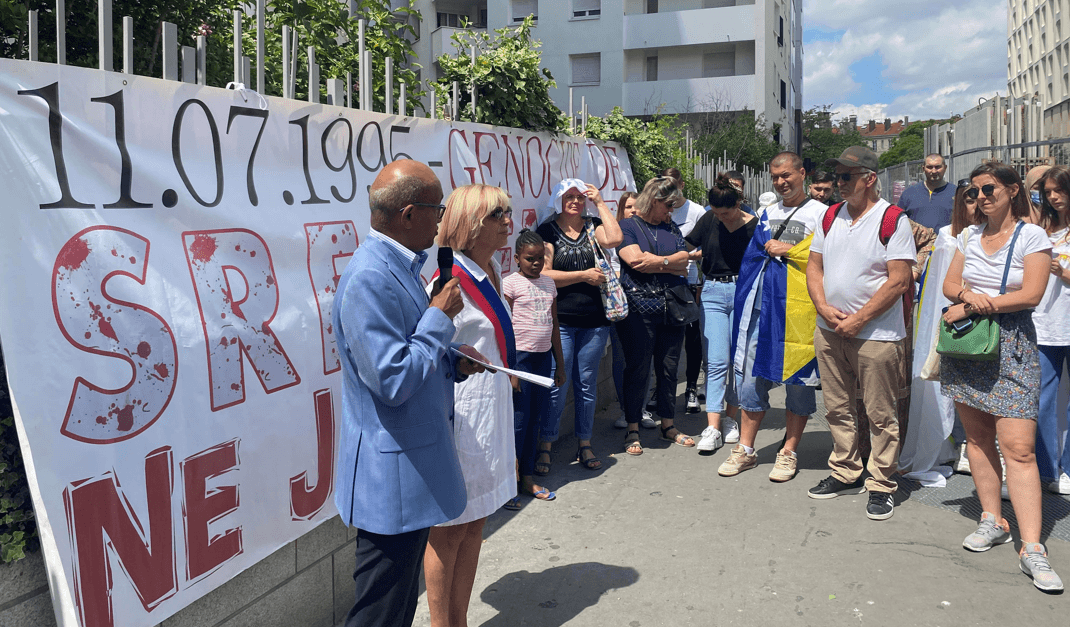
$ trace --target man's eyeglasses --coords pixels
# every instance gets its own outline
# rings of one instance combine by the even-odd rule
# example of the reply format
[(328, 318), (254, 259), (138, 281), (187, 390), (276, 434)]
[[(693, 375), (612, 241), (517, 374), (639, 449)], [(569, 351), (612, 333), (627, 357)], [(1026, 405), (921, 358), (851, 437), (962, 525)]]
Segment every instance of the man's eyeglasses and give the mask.
[(850, 181), (854, 176), (858, 176), (868, 174), (868, 172), (858, 172), (854, 173), (847, 172), (843, 173), (836, 173), (835, 175), (839, 181), (845, 183)]
[(982, 193), (987, 197), (991, 197), (996, 190), (996, 186), (993, 184), (982, 185), (979, 189), (975, 187), (969, 189), (964, 192), (964, 195), (971, 200), (976, 200), (978, 197), (978, 192)]
[(437, 216), (440, 221), (444, 214), (446, 209), (446, 205), (442, 204), (438, 204), (420, 203), (410, 203), (415, 206), (429, 207), (437, 209)]
[(497, 221), (502, 221), (507, 218), (512, 218), (512, 209), (508, 208), (498, 207), (489, 213), (487, 217), (491, 218)]

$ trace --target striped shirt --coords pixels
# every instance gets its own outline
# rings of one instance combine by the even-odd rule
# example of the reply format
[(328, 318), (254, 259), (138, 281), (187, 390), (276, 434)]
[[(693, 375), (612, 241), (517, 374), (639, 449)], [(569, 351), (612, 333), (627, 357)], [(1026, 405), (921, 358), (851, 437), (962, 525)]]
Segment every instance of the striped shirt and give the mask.
[(551, 339), (553, 326), (552, 307), (557, 295), (557, 289), (552, 279), (542, 274), (536, 279), (530, 279), (518, 271), (506, 277), (503, 282), (503, 295), (513, 300), (512, 319), (516, 342), (516, 351), (535, 352), (545, 352), (551, 350)]

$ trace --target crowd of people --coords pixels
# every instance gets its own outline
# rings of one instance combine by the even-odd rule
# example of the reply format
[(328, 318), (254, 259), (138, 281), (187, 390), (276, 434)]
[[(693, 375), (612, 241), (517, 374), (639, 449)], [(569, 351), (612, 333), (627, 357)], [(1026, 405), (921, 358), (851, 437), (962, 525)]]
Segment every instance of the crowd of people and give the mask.
[[(980, 552), (1012, 540), (1001, 500), (1009, 498), (1018, 522), (1020, 567), (1042, 591), (1063, 589), (1041, 542), (1042, 484), (1055, 493), (1070, 494), (1070, 448), (1060, 425), (1059, 386), (1070, 352), (1070, 168), (1059, 166), (1030, 173), (1025, 182), (1010, 165), (988, 162), (954, 185), (945, 181), (946, 165), (938, 154), (925, 158), (925, 180), (905, 190), (897, 207), (882, 199), (875, 153), (856, 145), (809, 177), (798, 154), (781, 152), (769, 164), (775, 195), (762, 194), (756, 212), (747, 204), (739, 173), (723, 173), (708, 191), (705, 207), (686, 198), (681, 173), (673, 167), (620, 198), (613, 212), (596, 187), (574, 178), (558, 183), (534, 230), (521, 230), (515, 241), (516, 272), (504, 277), (496, 255), (512, 232), (510, 199), (498, 188), (475, 184), (455, 189), (443, 205), (442, 187), (424, 164), (402, 160), (385, 167), (370, 189), (372, 233), (340, 278), (333, 319), (345, 350), (343, 419), (336, 498), (343, 521), (357, 527), (357, 600), (346, 625), (412, 624), (420, 565), (425, 575), (432, 626), (465, 626), (486, 518), (499, 508), (520, 509), (526, 500), (549, 502), (558, 497), (546, 484), (569, 384), (574, 396), (575, 461), (592, 472), (603, 468), (598, 454), (617, 445), (593, 440), (599, 362), (610, 343), (624, 454), (643, 455), (642, 427), (679, 446), (710, 454), (727, 444), (735, 445), (716, 472), (729, 478), (758, 466), (754, 443), (774, 387), (785, 385), (786, 434), (768, 478), (781, 483), (795, 478), (800, 440), (821, 391), (833, 444), (828, 456), (829, 475), (806, 492), (813, 499), (867, 493), (866, 514), (872, 521), (891, 518), (899, 479), (910, 471), (930, 474), (947, 462), (972, 475), (984, 514), (963, 548)], [(707, 426), (694, 437), (675, 426), (680, 357), (685, 356), (685, 412), (698, 413), (704, 400)], [(425, 290), (418, 277), (434, 237), (454, 255)], [(916, 384), (938, 390), (938, 412), (911, 412), (910, 391)], [(991, 345), (984, 354), (947, 342), (983, 331)], [(548, 377), (549, 388), (499, 368)]]

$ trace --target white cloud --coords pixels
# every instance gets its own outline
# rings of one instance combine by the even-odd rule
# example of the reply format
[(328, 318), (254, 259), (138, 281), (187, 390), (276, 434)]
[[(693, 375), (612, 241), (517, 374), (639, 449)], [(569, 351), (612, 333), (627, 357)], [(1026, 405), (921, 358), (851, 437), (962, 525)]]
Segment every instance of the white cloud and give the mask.
[[(900, 0), (893, 4), (874, 0), (804, 0), (804, 29), (845, 32), (838, 41), (813, 41), (805, 48), (803, 91), (805, 106), (829, 104), (842, 115), (856, 113), (860, 120), (909, 117), (913, 119), (944, 118), (976, 106), (978, 97), (988, 97), (996, 92), (1007, 93), (1007, 3), (1003, 0)], [(850, 65), (874, 54), (878, 54), (885, 67), (876, 75), (851, 77)]]

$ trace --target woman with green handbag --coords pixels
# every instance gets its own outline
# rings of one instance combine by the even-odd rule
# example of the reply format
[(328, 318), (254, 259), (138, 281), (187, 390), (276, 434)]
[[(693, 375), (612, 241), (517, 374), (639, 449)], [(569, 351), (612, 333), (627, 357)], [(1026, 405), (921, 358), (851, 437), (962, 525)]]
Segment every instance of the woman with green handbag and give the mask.
[(1036, 423), (1039, 407), (1040, 368), (1035, 329), (1030, 314), (1041, 300), (1047, 283), (1051, 244), (1043, 228), (1023, 222), (1030, 214), (1028, 195), (1018, 173), (1006, 164), (991, 162), (974, 168), (967, 194), (975, 198), (984, 223), (966, 228), (958, 237), (957, 248), (943, 284), (943, 294), (953, 302), (946, 312), (939, 345), (970, 334), (971, 326), (992, 327), (998, 337), (996, 354), (987, 358), (964, 351), (957, 358), (941, 350), (941, 393), (954, 400), (966, 431), (970, 467), (983, 513), (978, 529), (964, 539), (963, 548), (979, 552), (1012, 541), (1008, 522), (1001, 516), (1001, 473), (996, 437), (1006, 461), (1007, 485), (1021, 535), (1020, 568), (1032, 577), (1035, 587), (1047, 591), (1063, 590), (1063, 583), (1051, 568), (1040, 540), (1042, 519), (1040, 479), (1035, 456)]

